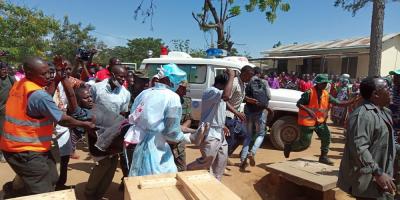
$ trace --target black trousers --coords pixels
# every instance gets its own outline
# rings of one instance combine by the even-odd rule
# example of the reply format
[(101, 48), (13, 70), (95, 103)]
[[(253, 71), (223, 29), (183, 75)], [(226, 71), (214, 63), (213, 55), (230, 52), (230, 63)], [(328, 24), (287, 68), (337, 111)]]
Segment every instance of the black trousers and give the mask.
[[(121, 180), (123, 180), (124, 177), (128, 177), (130, 165), (131, 165), (133, 155), (136, 145), (130, 144), (130, 145), (126, 147), (126, 156), (124, 153), (120, 153), (119, 155), (120, 159), (120, 166), (122, 170), (123, 174), (123, 176)], [(128, 160), (125, 159), (127, 158)]]
[(67, 180), (67, 176), (69, 160), (70, 160), (70, 155), (66, 155), (68, 156), (61, 156), (60, 159), (60, 171), (59, 178), (56, 184), (56, 186), (61, 187), (59, 186), (64, 186)]
[(106, 192), (108, 188), (112, 182), (118, 163), (118, 155), (111, 155), (113, 156), (108, 156), (97, 162), (95, 166), (93, 168), (90, 174), (88, 182), (87, 182), (84, 194), (85, 194), (87, 200), (96, 200), (101, 199)]
[(8, 163), (13, 170), (21, 179), (24, 185), (23, 191), (18, 191), (18, 196), (30, 195), (54, 191), (54, 186), (58, 179), (58, 176), (54, 158), (50, 152), (41, 153), (29, 151), (17, 153), (8, 152), (2, 151)]

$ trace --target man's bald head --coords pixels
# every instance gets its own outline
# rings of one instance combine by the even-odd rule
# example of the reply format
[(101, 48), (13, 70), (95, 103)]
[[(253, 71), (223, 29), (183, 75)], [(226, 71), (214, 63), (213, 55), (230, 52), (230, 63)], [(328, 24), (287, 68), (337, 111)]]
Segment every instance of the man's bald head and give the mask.
[(43, 65), (48, 63), (42, 59), (38, 57), (30, 57), (26, 58), (23, 62), (23, 67), (25, 72), (30, 71), (34, 71), (36, 69), (41, 67)]
[(43, 87), (49, 84), (51, 80), (50, 73), (50, 69), (47, 62), (42, 59), (38, 57), (30, 57), (26, 59), (25, 59), (23, 63), (23, 67), (25, 72), (26, 78), (35, 83)]
[(111, 68), (111, 72), (112, 76), (111, 79), (114, 80), (119, 81), (117, 82), (121, 85), (123, 85), (125, 80), (127, 76), (127, 69), (122, 65), (116, 65)]
[(363, 80), (362, 81), (360, 85), (360, 93), (361, 95), (364, 99), (369, 101), (380, 107), (388, 106), (390, 103), (390, 95), (389, 88), (386, 81), (383, 78), (375, 76), (373, 77), (368, 77)]

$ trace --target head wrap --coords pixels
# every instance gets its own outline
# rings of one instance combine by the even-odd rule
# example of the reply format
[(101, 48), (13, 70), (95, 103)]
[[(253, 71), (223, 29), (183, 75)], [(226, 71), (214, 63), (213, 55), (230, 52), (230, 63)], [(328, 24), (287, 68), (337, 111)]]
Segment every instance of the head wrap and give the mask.
[(160, 67), (158, 74), (154, 75), (159, 79), (163, 79), (161, 78), (167, 77), (169, 80), (171, 84), (170, 89), (175, 92), (178, 88), (179, 86), (182, 82), (187, 80), (187, 73), (182, 70), (175, 64), (167, 64)]

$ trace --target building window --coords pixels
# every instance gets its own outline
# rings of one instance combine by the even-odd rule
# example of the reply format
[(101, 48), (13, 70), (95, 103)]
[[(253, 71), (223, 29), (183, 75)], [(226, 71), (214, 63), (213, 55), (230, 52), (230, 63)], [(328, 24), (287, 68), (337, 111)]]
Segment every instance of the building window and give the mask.
[(344, 74), (349, 74), (351, 78), (356, 78), (357, 72), (358, 57), (346, 57), (342, 58), (342, 68), (341, 73)]
[(285, 72), (289, 71), (288, 70), (288, 60), (278, 60), (278, 65), (277, 67), (278, 73)]
[(318, 74), (321, 73), (321, 58), (313, 58), (312, 61), (312, 65), (311, 72), (314, 73)]

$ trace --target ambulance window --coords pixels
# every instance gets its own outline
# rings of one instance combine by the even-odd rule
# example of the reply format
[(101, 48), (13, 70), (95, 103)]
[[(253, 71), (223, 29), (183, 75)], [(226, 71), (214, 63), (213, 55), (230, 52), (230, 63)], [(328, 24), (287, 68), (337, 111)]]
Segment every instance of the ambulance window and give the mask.
[[(226, 70), (226, 68), (215, 68), (215, 76), (217, 76), (224, 73)], [(237, 73), (235, 74), (240, 74), (240, 71), (236, 69), (233, 70)]]
[[(205, 83), (206, 79), (207, 70), (207, 66), (206, 65), (188, 64), (178, 64), (178, 65), (181, 69), (187, 73), (187, 78), (189, 83), (200, 84)], [(146, 66), (146, 70), (149, 77), (153, 77), (154, 75), (158, 73), (158, 68), (164, 64), (147, 64)]]
[(217, 76), (223, 74), (226, 69), (227, 68), (216, 68), (215, 71), (215, 76)]

